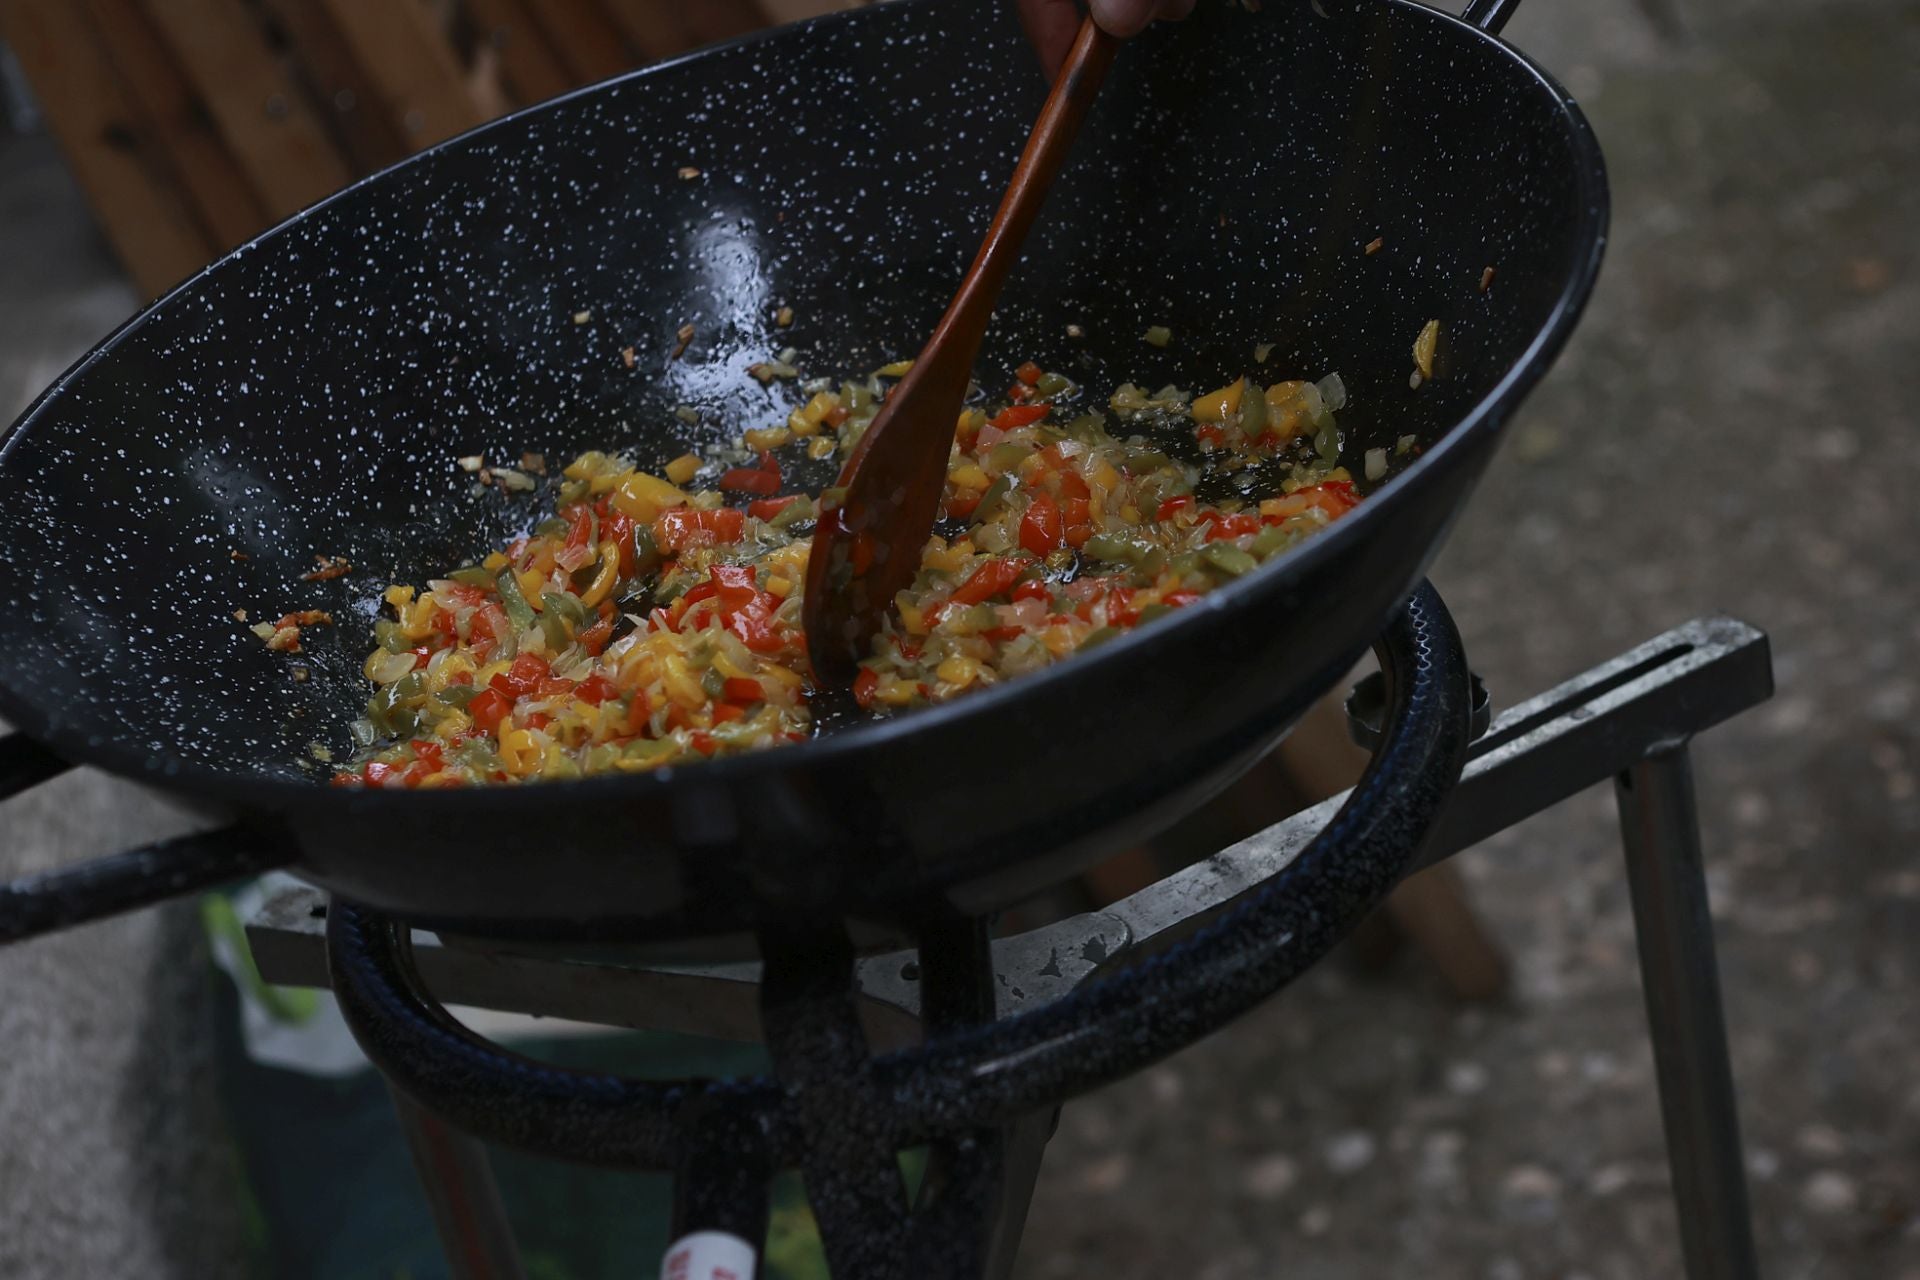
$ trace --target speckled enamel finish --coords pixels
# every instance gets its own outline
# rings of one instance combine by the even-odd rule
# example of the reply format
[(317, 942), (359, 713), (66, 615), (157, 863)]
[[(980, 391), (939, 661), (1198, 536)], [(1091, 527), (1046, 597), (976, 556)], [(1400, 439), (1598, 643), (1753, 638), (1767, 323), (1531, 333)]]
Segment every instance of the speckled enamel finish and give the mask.
[(1421, 587), (1375, 647), (1392, 686), (1383, 744), (1346, 804), (1299, 857), (1190, 938), (1142, 962), (1117, 968), (1051, 1003), (994, 1023), (935, 1028), (924, 1045), (867, 1059), (849, 1003), (851, 952), (777, 937), (766, 948), (777, 987), (763, 990), (763, 1018), (780, 1080), (645, 1081), (545, 1066), (501, 1049), (468, 1031), (425, 994), (400, 925), (335, 901), (328, 930), (332, 985), (358, 1042), (390, 1081), (470, 1134), (546, 1154), (611, 1165), (672, 1169), (692, 1146), (725, 1133), (744, 1164), (792, 1167), (819, 1156), (812, 1148), (835, 1120), (840, 1148), (854, 1161), (939, 1137), (992, 1128), (1138, 1071), (1244, 1013), (1317, 962), (1396, 883), (1438, 814), (1466, 759), (1471, 716), (1468, 674), (1457, 633), (1431, 587)]
[[(624, 447), (650, 466), (741, 426), (777, 421), (799, 392), (750, 380), (743, 366), (791, 343), (808, 373), (858, 371), (913, 349), (963, 269), (1045, 88), (1006, 5), (995, 0), (904, 0), (737, 43), (585, 91), (458, 139), (340, 194), (224, 260), (137, 318), (56, 384), (0, 442), (0, 712), (68, 757), (222, 799), (285, 829), (305, 875), (366, 903), (494, 934), (623, 938), (716, 934), (797, 909), (901, 921), (929, 909), (981, 910), (1030, 891), (1198, 803), (1261, 753), (1362, 648), (1429, 561), (1513, 408), (1564, 340), (1592, 284), (1605, 227), (1605, 174), (1587, 126), (1556, 85), (1504, 45), (1443, 14), (1399, 1), (1213, 6), (1128, 46), (999, 310), (980, 369), (990, 383), (1027, 357), (1098, 387), (1342, 373), (1350, 389), (1348, 456), (1411, 433), (1421, 446), (1353, 517), (1191, 610), (1015, 686), (763, 756), (561, 786), (461, 794), (348, 794), (323, 787), (309, 744), (344, 754), (379, 588), (425, 577), (528, 523), (530, 500), (474, 499), (453, 458)], [(331, 608), (342, 625), (311, 633), (303, 684), (240, 623), (297, 607)], [(1410, 391), (1412, 337), (1433, 317), (1452, 335), (1450, 377)], [(348, 557), (355, 573), (330, 584), (298, 582), (316, 553)], [(1151, 323), (1174, 331), (1165, 351), (1138, 340)], [(697, 334), (680, 360), (668, 358), (683, 322)]]

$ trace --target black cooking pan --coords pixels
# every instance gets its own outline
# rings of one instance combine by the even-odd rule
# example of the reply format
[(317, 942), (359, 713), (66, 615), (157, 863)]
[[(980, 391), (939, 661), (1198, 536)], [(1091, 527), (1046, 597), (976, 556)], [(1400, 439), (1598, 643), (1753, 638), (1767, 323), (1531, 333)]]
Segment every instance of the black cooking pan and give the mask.
[[(915, 348), (973, 250), (1045, 89), (1006, 0), (903, 0), (743, 40), (537, 107), (438, 147), (318, 205), (195, 277), (121, 329), (47, 391), (0, 445), (0, 710), (30, 738), (0, 748), (0, 773), (24, 783), (54, 767), (42, 750), (222, 802), (244, 816), (243, 834), (185, 841), (0, 897), (0, 932), (26, 933), (278, 861), (349, 897), (427, 923), (523, 937), (635, 939), (733, 931), (777, 910), (894, 922), (953, 907), (981, 911), (1033, 891), (1197, 805), (1265, 751), (1364, 649), (1431, 560), (1516, 405), (1566, 338), (1597, 272), (1607, 212), (1602, 160), (1585, 122), (1557, 84), (1489, 33), (1510, 5), (1477, 4), (1466, 22), (1403, 0), (1216, 6), (1129, 44), (1002, 302), (979, 372), (989, 386), (1029, 358), (1105, 393), (1121, 381), (1205, 388), (1237, 375), (1345, 377), (1345, 455), (1417, 441), (1357, 512), (1286, 557), (1100, 652), (993, 691), (774, 752), (642, 775), (476, 793), (333, 790), (313, 746), (346, 756), (379, 589), (436, 575), (530, 522), (533, 500), (473, 495), (453, 459), (624, 447), (653, 467), (699, 443), (782, 418), (801, 392), (748, 379), (743, 366), (791, 343), (808, 373), (857, 373)], [(341, 625), (309, 632), (303, 682), (237, 620), (329, 608)], [(1436, 317), (1450, 339), (1444, 378), (1410, 389), (1413, 337)], [(355, 572), (328, 584), (298, 581), (316, 554), (345, 556)], [(1175, 334), (1164, 351), (1139, 340), (1156, 323)]]

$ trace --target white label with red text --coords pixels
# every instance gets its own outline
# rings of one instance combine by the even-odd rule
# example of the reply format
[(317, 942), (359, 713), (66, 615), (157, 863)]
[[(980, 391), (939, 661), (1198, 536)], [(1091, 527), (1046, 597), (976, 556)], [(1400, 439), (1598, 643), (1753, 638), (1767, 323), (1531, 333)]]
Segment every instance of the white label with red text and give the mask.
[(663, 1260), (660, 1274), (661, 1280), (754, 1280), (756, 1260), (755, 1251), (745, 1240), (724, 1232), (702, 1231), (680, 1238), (669, 1248)]

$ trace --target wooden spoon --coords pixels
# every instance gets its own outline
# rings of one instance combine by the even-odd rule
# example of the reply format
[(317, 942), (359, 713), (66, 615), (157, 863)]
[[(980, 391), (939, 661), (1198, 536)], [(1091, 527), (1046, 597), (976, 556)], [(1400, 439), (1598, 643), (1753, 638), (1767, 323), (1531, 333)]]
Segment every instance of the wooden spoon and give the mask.
[(803, 616), (809, 655), (817, 680), (844, 682), (865, 656), (897, 593), (912, 581), (937, 515), (955, 431), (977, 354), (998, 295), (1114, 57), (1119, 42), (1088, 19), (1084, 20), (1031, 134), (981, 248), (934, 333), (865, 432), (840, 474), (838, 504), (823, 503), (808, 566)]

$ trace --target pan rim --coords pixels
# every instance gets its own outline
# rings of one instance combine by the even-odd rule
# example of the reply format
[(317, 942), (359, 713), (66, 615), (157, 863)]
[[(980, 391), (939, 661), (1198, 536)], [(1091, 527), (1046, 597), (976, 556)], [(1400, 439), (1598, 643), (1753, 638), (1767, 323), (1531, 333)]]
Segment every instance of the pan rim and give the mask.
[[(1610, 203), (1604, 158), (1589, 121), (1563, 86), (1526, 54), (1472, 23), (1414, 0), (1366, 0), (1492, 47), (1551, 96), (1571, 150), (1580, 220), (1576, 241), (1590, 248), (1566, 280), (1548, 316), (1500, 380), (1408, 467), (1386, 482), (1348, 516), (1258, 569), (1209, 593), (1193, 606), (1108, 642), (1100, 650), (944, 704), (853, 725), (801, 743), (649, 771), (525, 785), (422, 790), (342, 788), (323, 782), (247, 774), (135, 748), (64, 727), (35, 703), (0, 682), (0, 713), (22, 734), (75, 764), (93, 765), (132, 780), (226, 802), (245, 812), (273, 815), (407, 813), (415, 818), (456, 811), (471, 814), (542, 803), (619, 802), (691, 784), (727, 788), (801, 769), (856, 768), (859, 759), (894, 746), (905, 736), (937, 731), (995, 711), (1023, 694), (1091, 679), (1153, 638), (1246, 612), (1282, 578), (1304, 576), (1380, 525), (1420, 487), (1463, 461), (1477, 437), (1498, 430), (1515, 404), (1542, 379), (1590, 300), (1607, 244)], [(336, 191), (223, 254), (131, 315), (51, 382), (0, 435), (2, 463), (53, 399), (154, 315), (207, 276), (359, 189), (478, 137), (615, 86), (670, 73), (684, 65), (764, 41), (795, 38), (816, 26), (892, 20), (878, 15), (925, 9), (937, 0), (905, 0), (901, 3), (831, 13), (742, 35), (536, 103), (451, 137)]]

